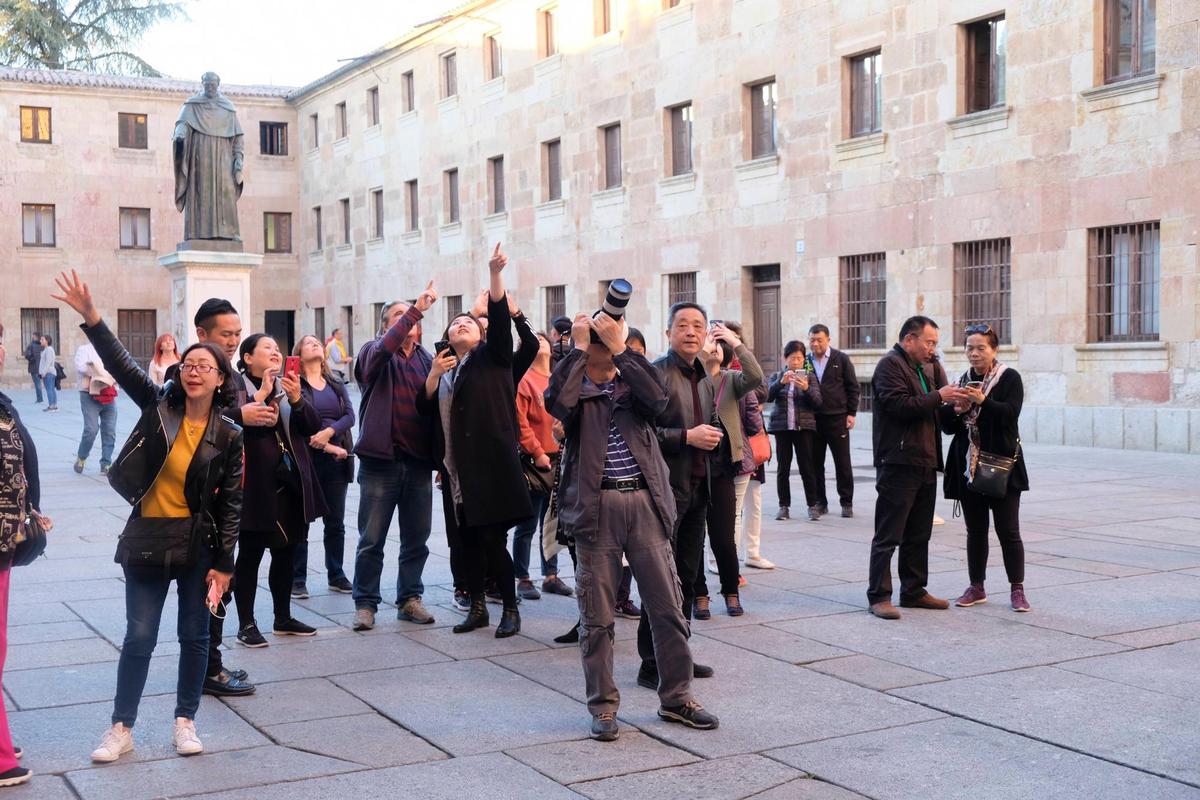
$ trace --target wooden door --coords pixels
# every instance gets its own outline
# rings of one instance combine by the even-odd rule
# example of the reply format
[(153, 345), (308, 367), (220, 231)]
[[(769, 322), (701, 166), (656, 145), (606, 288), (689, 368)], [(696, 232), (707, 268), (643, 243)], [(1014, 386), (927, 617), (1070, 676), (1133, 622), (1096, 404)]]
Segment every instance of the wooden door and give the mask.
[(118, 338), (142, 368), (147, 370), (150, 359), (154, 356), (154, 348), (157, 336), (156, 310), (133, 309), (119, 309), (118, 314)]
[(780, 303), (780, 286), (777, 284), (753, 286), (753, 342), (755, 356), (766, 373), (780, 370), (782, 344), (782, 337)]

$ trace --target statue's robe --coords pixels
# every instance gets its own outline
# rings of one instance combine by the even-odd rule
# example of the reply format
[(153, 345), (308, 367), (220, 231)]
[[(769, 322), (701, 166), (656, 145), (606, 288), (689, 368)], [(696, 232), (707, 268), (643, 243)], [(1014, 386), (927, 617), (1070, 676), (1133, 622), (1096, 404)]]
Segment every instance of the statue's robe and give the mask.
[(232, 103), (222, 95), (209, 99), (201, 93), (185, 101), (175, 127), (174, 162), (176, 207), (184, 213), (184, 240), (201, 239), (220, 239), (240, 241), (236, 203), (242, 192), (241, 170), (244, 147), (244, 135)]

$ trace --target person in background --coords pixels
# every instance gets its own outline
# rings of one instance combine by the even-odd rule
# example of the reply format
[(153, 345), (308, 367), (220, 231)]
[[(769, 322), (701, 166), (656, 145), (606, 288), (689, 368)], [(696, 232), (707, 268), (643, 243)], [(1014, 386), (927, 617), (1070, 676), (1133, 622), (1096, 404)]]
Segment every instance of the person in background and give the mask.
[(551, 343), (551, 367), (553, 368), (571, 349), (570, 333), (572, 328), (572, 322), (570, 318), (565, 316), (558, 316), (552, 320), (549, 334)]
[[(761, 555), (761, 490), (765, 480), (765, 464), (756, 464), (750, 438), (761, 433), (765, 427), (762, 410), (767, 397), (767, 387), (765, 381), (738, 402), (745, 439), (742, 467), (735, 481), (736, 504), (735, 509), (735, 550), (741, 556), (743, 537), (747, 540), (744, 563), (747, 567), (766, 570), (774, 569), (775, 565)], [(744, 341), (742, 327), (737, 321), (726, 321), (726, 326)], [(735, 369), (740, 369), (740, 362), (735, 358), (731, 366)], [(745, 585), (745, 578), (740, 578), (739, 587)], [(748, 343), (748, 349), (753, 350)]]
[(148, 374), (153, 381), (161, 385), (165, 383), (168, 369), (173, 365), (178, 363), (180, 359), (177, 343), (172, 335), (167, 332), (159, 336), (155, 343), (153, 356), (148, 366)]
[(819, 520), (822, 493), (818, 490), (814, 455), (817, 423), (815, 415), (822, 405), (821, 383), (811, 370), (803, 341), (791, 340), (784, 347), (785, 368), (769, 377), (766, 397), (771, 404), (768, 431), (775, 436), (778, 460), (777, 479), (777, 492), (779, 507), (776, 520), (790, 520), (791, 491), (790, 482), (791, 463), (794, 454), (802, 482), (809, 522)]
[[(967, 326), (965, 348), (970, 366), (957, 383), (968, 395), (967, 401), (941, 407), (940, 418), (942, 431), (954, 437), (949, 448), (944, 479), (944, 497), (960, 501), (967, 530), (967, 554), (970, 585), (955, 602), (956, 607), (969, 607), (988, 602), (984, 584), (989, 551), (988, 540), (989, 510), (995, 526), (1010, 587), (1010, 603), (1014, 612), (1027, 612), (1031, 609), (1024, 592), (1024, 551), (1019, 528), (1020, 495), (1029, 489), (1028, 475), (1020, 443), (1018, 422), (1023, 403), (1023, 383), (1019, 374), (998, 360), (999, 337), (989, 324)], [(980, 452), (1017, 458), (1008, 478), (1006, 494), (999, 499), (972, 491), (967, 476), (974, 476)]]
[(350, 358), (344, 342), (344, 334), (340, 328), (335, 328), (325, 347), (325, 353), (329, 367), (333, 374), (337, 376), (342, 383), (346, 383), (350, 365)]
[(818, 516), (828, 513), (825, 474), (826, 448), (830, 451), (834, 460), (837, 490), (841, 507), (841, 517), (853, 517), (853, 495), (854, 487), (849, 439), (849, 433), (854, 427), (859, 401), (860, 391), (852, 362), (845, 353), (831, 348), (829, 328), (822, 324), (815, 324), (809, 330), (809, 362), (820, 385), (822, 404), (815, 414), (816, 427), (813, 456), (813, 475), (817, 496), (816, 508)]
[[(77, 348), (74, 358), (74, 364), (77, 375), (80, 403), (84, 426), (73, 470), (82, 475), (97, 434), (101, 436), (102, 449), (100, 463), (100, 475), (107, 475), (112, 462), (116, 436), (117, 412), (116, 400), (117, 392), (115, 379), (107, 372), (94, 347), (90, 342), (85, 342)], [(151, 378), (156, 384), (162, 384)]]
[[(296, 344), (293, 353), (301, 359), (301, 390), (306, 404), (315, 409), (321, 420), (321, 429), (308, 438), (314, 471), (327, 506), (323, 519), (324, 560), (329, 590), (340, 593), (351, 593), (353, 588), (346, 576), (343, 567), (345, 540), (345, 505), (349, 482), (352, 478), (352, 460), (348, 459), (353, 445), (351, 432), (355, 418), (352, 403), (345, 385), (332, 374), (326, 360), (325, 349), (317, 337), (306, 335)], [(308, 541), (306, 536), (298, 541), (294, 561), (292, 596), (295, 600), (307, 598)]]
[(53, 412), (58, 410), (57, 399), (57, 374), (56, 361), (57, 355), (52, 345), (52, 337), (44, 333), (40, 338), (40, 343), (42, 348), (39, 359), (38, 373), (46, 393), (47, 407), (42, 411)]
[[(33, 440), (8, 396), (0, 392), (0, 681), (7, 652), (7, 635), (11, 569), (16, 539), (28, 514), (38, 514), (46, 530), (52, 528), (52, 521), (40, 515), (41, 497), (37, 453)], [(18, 764), (24, 752), (13, 744), (7, 718), (6, 704), (0, 703), (0, 787), (15, 786), (30, 781), (33, 771)]]
[(42, 348), (40, 333), (35, 332), (23, 352), (23, 356), (27, 364), (27, 368), (36, 392), (36, 404), (44, 403), (43, 388), (43, 383), (40, 376), (40, 364)]

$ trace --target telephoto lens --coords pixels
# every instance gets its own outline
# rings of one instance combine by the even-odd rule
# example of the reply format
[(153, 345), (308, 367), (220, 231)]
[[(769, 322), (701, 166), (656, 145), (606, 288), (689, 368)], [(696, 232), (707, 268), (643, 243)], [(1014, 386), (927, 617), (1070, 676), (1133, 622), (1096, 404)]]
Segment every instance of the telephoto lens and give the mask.
[[(619, 322), (623, 321), (626, 309), (633, 290), (632, 284), (623, 278), (619, 278), (611, 281), (608, 287), (601, 309), (593, 314), (593, 318), (602, 313)], [(601, 344), (601, 341), (595, 331), (591, 331), (591, 343)]]

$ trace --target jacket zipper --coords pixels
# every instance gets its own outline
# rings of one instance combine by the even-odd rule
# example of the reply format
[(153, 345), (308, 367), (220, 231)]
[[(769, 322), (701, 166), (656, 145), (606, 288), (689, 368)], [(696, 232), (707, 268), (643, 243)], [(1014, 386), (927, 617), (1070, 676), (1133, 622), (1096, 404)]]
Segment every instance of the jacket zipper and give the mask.
[(118, 462), (117, 466), (119, 467), (139, 449), (145, 441), (144, 435), (127, 454)]
[[(153, 479), (142, 492), (141, 495), (131, 500), (131, 504), (135, 505), (141, 502), (157, 480), (165, 466), (167, 458), (164, 458), (158, 469)], [(162, 410), (160, 405), (156, 410), (160, 424), (160, 429), (163, 433), (164, 440), (166, 439), (165, 428), (165, 422), (162, 417)], [(167, 441), (167, 455), (169, 458), (171, 442)]]

